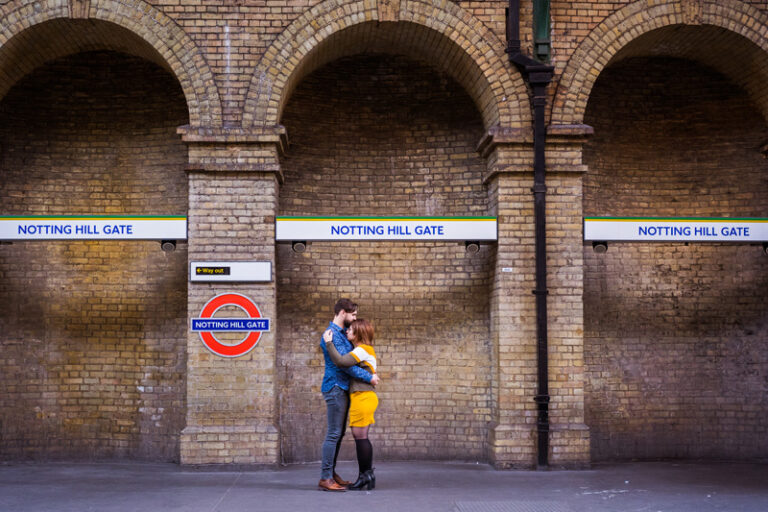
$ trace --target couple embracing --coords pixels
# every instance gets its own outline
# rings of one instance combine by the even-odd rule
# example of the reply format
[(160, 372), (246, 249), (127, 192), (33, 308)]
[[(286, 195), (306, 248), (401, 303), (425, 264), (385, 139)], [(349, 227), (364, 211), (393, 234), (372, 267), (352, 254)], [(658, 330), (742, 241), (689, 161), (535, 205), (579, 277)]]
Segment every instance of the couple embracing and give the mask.
[[(357, 319), (358, 305), (347, 299), (343, 298), (338, 300), (334, 308), (334, 318), (325, 332), (321, 344), (325, 361), (325, 372), (321, 389), (327, 408), (327, 433), (322, 446), (322, 462), (319, 489), (326, 491), (337, 491), (371, 489), (375, 488), (375, 478), (372, 466), (373, 449), (368, 437), (369, 428), (374, 422), (374, 413), (378, 405), (378, 399), (374, 390), (379, 381), (376, 371), (376, 357), (372, 345), (374, 334), (373, 326), (366, 319)], [(354, 483), (343, 480), (335, 471), (336, 462), (348, 419), (355, 441), (360, 475)]]

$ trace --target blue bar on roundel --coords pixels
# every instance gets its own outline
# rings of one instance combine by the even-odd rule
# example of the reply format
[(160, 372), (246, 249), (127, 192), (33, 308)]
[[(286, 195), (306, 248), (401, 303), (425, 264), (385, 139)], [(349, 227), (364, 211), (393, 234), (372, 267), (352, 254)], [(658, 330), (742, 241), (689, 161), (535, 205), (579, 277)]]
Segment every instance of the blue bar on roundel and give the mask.
[(194, 332), (216, 332), (233, 331), (237, 332), (250, 331), (270, 331), (270, 319), (266, 318), (193, 318), (191, 329)]

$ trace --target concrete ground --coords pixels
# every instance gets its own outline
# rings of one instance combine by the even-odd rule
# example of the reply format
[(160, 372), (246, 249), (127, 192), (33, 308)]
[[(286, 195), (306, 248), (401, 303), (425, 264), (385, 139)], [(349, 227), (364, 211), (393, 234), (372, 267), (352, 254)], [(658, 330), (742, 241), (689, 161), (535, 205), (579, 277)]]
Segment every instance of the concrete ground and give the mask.
[[(185, 468), (172, 464), (138, 463), (61, 463), (0, 465), (0, 511), (99, 511), (188, 511), (192, 512), (285, 511), (426, 511), (469, 512), (685, 511), (706, 512), (713, 511), (768, 512), (768, 465), (724, 463), (664, 462), (607, 464), (580, 471), (497, 471), (487, 465), (425, 462), (380, 462), (376, 466), (377, 486), (374, 491), (333, 493), (316, 491), (319, 464), (292, 465), (272, 470), (246, 471), (217, 471)], [(345, 461), (338, 470), (346, 478), (356, 477), (356, 464)]]

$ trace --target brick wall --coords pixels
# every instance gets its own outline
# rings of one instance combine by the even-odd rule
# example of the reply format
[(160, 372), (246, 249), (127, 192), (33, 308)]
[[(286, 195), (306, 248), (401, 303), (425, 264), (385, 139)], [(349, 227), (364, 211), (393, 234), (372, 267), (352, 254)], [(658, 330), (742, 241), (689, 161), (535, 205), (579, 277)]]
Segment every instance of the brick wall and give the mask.
[[(768, 345), (766, 257), (758, 247), (744, 244), (611, 244), (607, 253), (597, 254), (585, 247), (585, 289), (586, 417), (592, 431), (592, 459), (676, 457), (757, 458), (768, 455), (765, 385), (768, 371), (764, 361)], [(585, 179), (584, 215), (632, 216), (767, 217), (768, 178), (764, 156), (757, 151), (768, 135), (768, 127), (747, 95), (736, 85), (712, 70), (690, 61), (660, 58), (632, 58), (608, 68), (599, 78), (590, 100), (585, 121), (596, 129), (584, 155), (590, 170)]]
[[(186, 248), (182, 243), (174, 253), (162, 253), (158, 242), (49, 242), (5, 244), (0, 252), (0, 328), (3, 334), (0, 362), (0, 459), (77, 459), (128, 458), (171, 461), (179, 459), (179, 433), (183, 425), (185, 400)], [(176, 126), (186, 123), (185, 99), (173, 77), (153, 64), (117, 53), (101, 52), (62, 58), (40, 68), (17, 84), (0, 103), (0, 215), (147, 215), (186, 215), (186, 149), (175, 133)]]
[[(215, 0), (180, 2), (173, 0), (158, 0), (149, 3), (178, 23), (205, 52), (221, 94), (225, 122), (236, 124), (242, 120), (244, 104), (249, 85), (260, 58), (285, 29), (312, 9), (324, 3), (320, 0), (294, 0), (283, 2), (246, 1), (226, 2)], [(434, 2), (447, 11), (458, 5), (473, 15), (503, 41), (505, 30), (504, 9), (509, 3), (503, 0), (461, 1)], [(337, 26), (342, 16), (365, 9), (378, 12), (378, 2), (350, 0), (337, 3), (342, 7), (333, 21)], [(387, 3), (397, 12), (406, 4), (413, 9), (427, 12), (433, 2), (395, 0)], [(288, 44), (295, 44), (299, 52), (307, 34), (296, 34)], [(324, 21), (310, 15), (312, 29), (317, 28)], [(425, 47), (434, 43), (433, 38), (425, 38), (416, 46)], [(532, 7), (521, 3), (527, 20), (532, 14)], [(522, 30), (524, 36), (530, 41), (530, 31), (525, 24)], [(432, 22), (426, 14), (420, 17), (422, 22)], [(478, 45), (486, 42), (475, 38), (471, 44)], [(433, 11), (436, 17), (440, 11)]]
[[(0, 1), (0, 97), (39, 67), (33, 87), (20, 86), (1, 105), (3, 213), (186, 213), (190, 219), (189, 258), (261, 259), (275, 263), (276, 282), (254, 285), (186, 284), (184, 245), (174, 255), (156, 253), (156, 243), (15, 244), (0, 251), (1, 294), (58, 297), (48, 301), (13, 299), (14, 310), (0, 320), (10, 324), (6, 375), (28, 374), (33, 382), (12, 389), (1, 404), (23, 423), (2, 418), (3, 445), (17, 456), (149, 456), (183, 463), (261, 463), (313, 459), (322, 433), (324, 416), (317, 388), (321, 363), (318, 353), (304, 352), (306, 340), (317, 341), (331, 304), (341, 293), (359, 297), (364, 313), (379, 325), (384, 361), (393, 360), (394, 371), (382, 389), (381, 455), (481, 459), (486, 457), (501, 467), (532, 465), (535, 325), (530, 291), (533, 267), (531, 106), (520, 74), (504, 55), (506, 0)], [(721, 275), (710, 267), (733, 268), (738, 279), (724, 288), (759, 324), (760, 262), (748, 247), (652, 246), (619, 260), (617, 253), (583, 254), (590, 283), (581, 302), (581, 122), (595, 80), (610, 63), (649, 55), (678, 55), (717, 69), (634, 85), (645, 70), (625, 71), (617, 106), (598, 90), (592, 108), (603, 113), (589, 156), (585, 214), (645, 214), (650, 209), (681, 215), (766, 215), (756, 191), (766, 188), (757, 148), (765, 143), (763, 118), (768, 110), (765, 1), (707, 0), (551, 2), (554, 80), (549, 89), (552, 123), (547, 152), (552, 462), (585, 463), (587, 429), (583, 424), (582, 379), (619, 401), (593, 405), (586, 418), (597, 425), (595, 457), (617, 456), (604, 439), (624, 435), (625, 423), (603, 420), (637, 402), (623, 387), (631, 385), (596, 369), (594, 342), (616, 346), (603, 317), (611, 312), (626, 321), (628, 309), (614, 310), (625, 295), (631, 309), (644, 300), (658, 301), (656, 312), (697, 311), (719, 291)], [(371, 215), (499, 215), (500, 240), (467, 258), (460, 244), (353, 244), (358, 278), (330, 244), (313, 244), (304, 256), (273, 244), (274, 214), (342, 215), (360, 213), (360, 202)], [(186, 330), (186, 319), (218, 292), (237, 291), (253, 297), (277, 320), (258, 348), (240, 361), (217, 360)], [(58, 340), (88, 338), (96, 313), (110, 318), (98, 340), (111, 340), (131, 324), (131, 335), (113, 345), (133, 370), (93, 357), (93, 366), (135, 373), (120, 380), (119, 405), (88, 403), (92, 396), (41, 395), (51, 399), (30, 414), (25, 394), (52, 393), (45, 383), (65, 379), (61, 393), (86, 393), (78, 379), (117, 390), (81, 356), (44, 361)], [(743, 372), (756, 387), (765, 366), (745, 341), (738, 357), (725, 356), (733, 348), (719, 341), (708, 371)], [(721, 318), (717, 339), (759, 340), (764, 329), (732, 323), (734, 307), (706, 318)], [(692, 92), (676, 86), (675, 117), (656, 118), (651, 101), (660, 84), (680, 79)], [(757, 432), (765, 418), (734, 398), (719, 425), (749, 417), (750, 432)], [(138, 58), (70, 58), (65, 69), (44, 64), (61, 56), (109, 48)], [(520, 2), (522, 51), (531, 55), (532, 1)], [(634, 288), (614, 297), (600, 279), (632, 276)], [(183, 409), (165, 424), (168, 407), (159, 404), (187, 400), (186, 426), (178, 448), (178, 432), (184, 424)], [(582, 305), (586, 310), (592, 358), (582, 368)], [(68, 448), (44, 447), (67, 417)], [(77, 103), (74, 117), (52, 107), (51, 92)], [(749, 96), (752, 123), (738, 121), (731, 108)], [(667, 339), (669, 322), (646, 322), (652, 340)], [(91, 308), (74, 318), (62, 304), (77, 296)], [(746, 93), (734, 99), (718, 72), (737, 81)], [(428, 355), (413, 368), (406, 359), (413, 345)], [(294, 145), (281, 162), (284, 121)], [(619, 153), (623, 122), (632, 122), (633, 130)], [(665, 389), (690, 380), (689, 373), (662, 382)], [(425, 381), (425, 391), (411, 402), (403, 396)], [(476, 144), (484, 130), (491, 141), (478, 157)], [(723, 401), (736, 396), (731, 390), (706, 392)], [(707, 121), (724, 109), (730, 122)], [(52, 271), (41, 262), (60, 262), (66, 270)], [(723, 173), (738, 162), (739, 179)], [(24, 449), (21, 432), (36, 432)], [(23, 343), (44, 347), (19, 354)], [(672, 201), (691, 187), (697, 194)], [(418, 325), (399, 337), (402, 324)], [(165, 385), (134, 384), (143, 378)], [(162, 398), (146, 397), (162, 387)]]
[[(372, 435), (377, 457), (484, 460), (487, 425), (490, 418), (490, 347), (488, 326), (491, 255), (487, 246), (471, 257), (460, 243), (363, 242), (339, 244), (312, 242), (305, 254), (292, 253), (289, 244), (278, 246), (278, 364), (283, 458), (288, 461), (317, 460), (325, 428), (325, 406), (320, 393), (324, 362), (318, 344), (321, 333), (333, 316), (332, 307), (339, 296), (350, 296), (360, 302), (360, 316), (371, 319), (377, 329), (376, 350), (380, 358), (380, 406)], [(399, 57), (368, 55), (340, 60), (314, 73), (301, 84), (288, 104), (283, 121), (291, 136), (292, 146), (282, 164), (286, 180), (280, 191), (280, 215), (462, 216), (487, 214), (487, 198), (481, 180), (484, 164), (473, 150), (483, 130), (476, 107), (452, 79), (422, 63)], [(354, 458), (353, 444), (348, 442), (342, 457)]]
[(723, 2), (712, 0), (661, 0), (650, 2), (639, 0), (630, 3), (596, 2), (581, 4), (566, 2), (552, 6), (553, 40), (553, 63), (556, 67), (555, 76), (556, 89), (550, 91), (553, 95), (551, 119), (553, 124), (572, 124), (581, 122), (595, 81), (605, 67), (629, 48), (640, 49), (640, 55), (678, 56), (701, 62), (732, 78), (748, 91), (764, 114), (768, 111), (765, 88), (768, 60), (766, 56), (765, 34), (768, 23), (765, 3), (760, 6), (739, 1)]
[[(223, 293), (239, 293), (251, 299), (258, 307), (263, 317), (273, 319), (271, 332), (262, 333), (255, 348), (242, 357), (224, 359), (205, 348), (198, 333), (187, 332), (187, 416), (181, 442), (181, 460), (183, 464), (274, 464), (279, 458), (275, 364), (276, 353), (275, 332), (283, 329), (275, 308), (275, 286), (273, 281), (265, 283), (189, 283), (188, 317), (197, 317), (205, 304), (214, 297)], [(207, 172), (194, 171), (189, 174), (190, 197), (189, 208), (189, 261), (266, 261), (271, 262), (274, 276), (274, 219), (277, 203), (277, 179), (270, 173), (225, 171)], [(243, 339), (243, 333), (215, 333), (222, 343), (237, 343)], [(217, 316), (242, 316), (243, 310), (225, 305)]]

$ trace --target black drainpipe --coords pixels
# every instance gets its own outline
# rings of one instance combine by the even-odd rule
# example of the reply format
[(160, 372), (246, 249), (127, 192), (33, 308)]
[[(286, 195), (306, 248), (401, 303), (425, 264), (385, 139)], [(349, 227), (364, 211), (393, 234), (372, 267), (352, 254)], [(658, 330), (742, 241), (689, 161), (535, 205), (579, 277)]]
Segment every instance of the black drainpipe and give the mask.
[(537, 429), (538, 435), (538, 466), (545, 469), (548, 465), (549, 437), (549, 429), (548, 352), (547, 319), (546, 251), (545, 154), (546, 130), (545, 120), (546, 98), (546, 90), (553, 77), (554, 68), (531, 58), (521, 53), (519, 32), (520, 10), (520, 0), (510, 0), (507, 12), (507, 51), (510, 61), (516, 65), (530, 85), (534, 115), (534, 185), (532, 191), (534, 196), (536, 288), (533, 292), (536, 298), (537, 334), (537, 355), (538, 381), (537, 394), (534, 399), (538, 407)]

